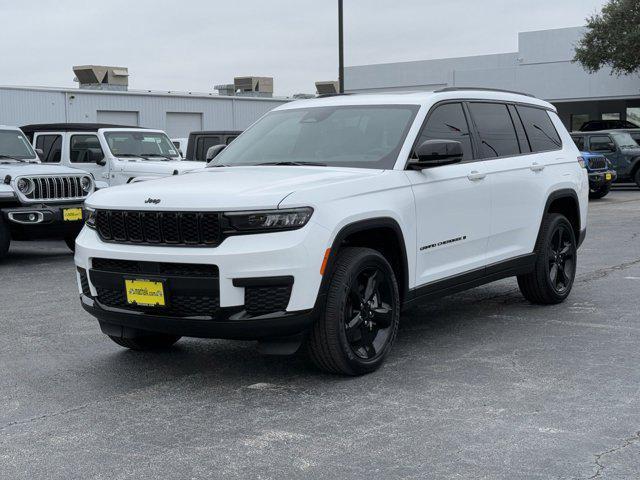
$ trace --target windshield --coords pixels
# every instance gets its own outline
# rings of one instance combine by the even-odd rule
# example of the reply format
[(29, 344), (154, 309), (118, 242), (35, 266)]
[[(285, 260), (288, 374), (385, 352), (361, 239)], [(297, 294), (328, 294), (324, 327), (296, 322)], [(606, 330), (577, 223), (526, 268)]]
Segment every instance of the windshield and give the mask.
[(616, 144), (620, 148), (638, 148), (639, 146), (629, 133), (624, 132), (620, 133), (613, 133), (611, 134)]
[(165, 133), (137, 131), (119, 131), (117, 132), (105, 132), (105, 137), (109, 148), (112, 154), (117, 157), (133, 157), (151, 160), (176, 160), (180, 159), (179, 153)]
[(419, 108), (417, 105), (383, 105), (379, 106), (351, 106), (303, 108), (271, 112), (231, 143), (209, 166), (231, 166), (277, 164), (303, 164), (382, 169), (389, 169), (393, 167), (408, 131)]
[(14, 159), (20, 160), (29, 159), (35, 159), (36, 155), (28, 141), (22, 132), (18, 130), (0, 130), (0, 161)]

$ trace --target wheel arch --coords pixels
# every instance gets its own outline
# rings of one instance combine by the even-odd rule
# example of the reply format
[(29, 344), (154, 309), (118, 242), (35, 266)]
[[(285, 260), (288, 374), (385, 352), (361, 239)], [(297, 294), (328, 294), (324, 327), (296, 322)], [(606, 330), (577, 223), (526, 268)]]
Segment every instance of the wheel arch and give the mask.
[(406, 299), (409, 289), (409, 266), (404, 235), (399, 223), (391, 217), (376, 217), (353, 222), (341, 228), (332, 242), (323, 277), (320, 290), (321, 295), (326, 293), (336, 260), (341, 248), (347, 246), (356, 246), (372, 248), (380, 252), (388, 260), (395, 272), (400, 289), (401, 302)]
[(580, 242), (582, 227), (580, 213), (580, 205), (578, 196), (575, 190), (569, 189), (561, 189), (553, 192), (548, 196), (540, 225), (539, 232), (541, 231), (544, 220), (544, 216), (551, 213), (559, 213), (563, 215), (568, 219), (572, 226), (575, 234), (576, 242)]

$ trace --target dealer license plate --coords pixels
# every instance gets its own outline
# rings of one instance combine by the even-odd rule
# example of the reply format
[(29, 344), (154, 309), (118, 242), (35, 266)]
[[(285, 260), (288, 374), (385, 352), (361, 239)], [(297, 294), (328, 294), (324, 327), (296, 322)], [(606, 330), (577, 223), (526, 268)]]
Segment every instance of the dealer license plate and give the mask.
[(605, 178), (607, 181), (612, 179), (612, 174), (610, 173), (605, 173)]
[(133, 279), (125, 279), (126, 300), (129, 304), (142, 306), (161, 307), (166, 305), (163, 282), (156, 281)]
[(63, 220), (66, 221), (70, 222), (77, 221), (81, 221), (83, 218), (83, 213), (81, 208), (70, 208), (68, 209), (64, 209), (63, 212)]

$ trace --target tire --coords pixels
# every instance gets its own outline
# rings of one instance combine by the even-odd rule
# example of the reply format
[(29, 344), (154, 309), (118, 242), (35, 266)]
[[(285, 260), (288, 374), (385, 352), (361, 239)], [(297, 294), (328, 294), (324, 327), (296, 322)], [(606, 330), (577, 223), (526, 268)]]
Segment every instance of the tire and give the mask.
[(382, 364), (391, 349), (398, 330), (400, 311), (399, 287), (393, 270), (388, 261), (377, 251), (372, 249), (349, 247), (340, 251), (336, 260), (328, 288), (326, 302), (321, 314), (312, 327), (307, 343), (307, 351), (314, 364), (322, 370), (332, 373), (355, 376), (373, 372)]
[(545, 215), (535, 250), (537, 257), (534, 270), (528, 274), (517, 276), (519, 288), (523, 296), (532, 303), (545, 305), (562, 303), (568, 296), (574, 283), (577, 261), (577, 245), (572, 225), (564, 215), (554, 213)]
[(600, 199), (604, 197), (609, 193), (611, 189), (611, 185), (606, 185), (601, 187), (596, 190), (590, 190), (589, 197), (591, 199)]
[(5, 223), (0, 213), (0, 261), (4, 259), (7, 256), (11, 240), (10, 232), (8, 227)]
[(68, 248), (73, 252), (75, 252), (75, 243), (76, 237), (74, 236), (72, 237), (66, 237), (64, 240)]
[(167, 349), (176, 343), (181, 337), (177, 336), (160, 334), (145, 336), (131, 339), (129, 338), (125, 338), (108, 335), (112, 341), (121, 346), (132, 350), (143, 351)]

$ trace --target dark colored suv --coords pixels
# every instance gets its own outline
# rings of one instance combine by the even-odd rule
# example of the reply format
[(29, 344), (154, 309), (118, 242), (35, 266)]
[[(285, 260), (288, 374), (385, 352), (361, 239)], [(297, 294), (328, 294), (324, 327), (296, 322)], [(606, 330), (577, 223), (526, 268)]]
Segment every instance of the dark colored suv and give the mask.
[(580, 151), (585, 151), (602, 154), (610, 161), (618, 176), (618, 181), (633, 181), (640, 187), (640, 147), (628, 132), (617, 130), (608, 130), (610, 131), (587, 132), (574, 132), (570, 134)]
[(188, 141), (185, 159), (199, 161), (206, 161), (207, 152), (211, 147), (219, 145), (227, 145), (243, 132), (241, 131), (197, 131), (190, 133)]
[(632, 122), (619, 120), (591, 120), (593, 121), (588, 121), (582, 124), (579, 131), (597, 131), (602, 130), (625, 129), (629, 129), (640, 128), (640, 126), (636, 125)]
[(604, 155), (597, 153), (585, 152), (581, 152), (581, 156), (583, 157), (589, 178), (589, 186), (590, 190), (589, 195), (589, 199), (598, 199), (602, 198), (608, 194), (611, 188), (612, 183), (616, 180), (617, 174), (610, 162)]

